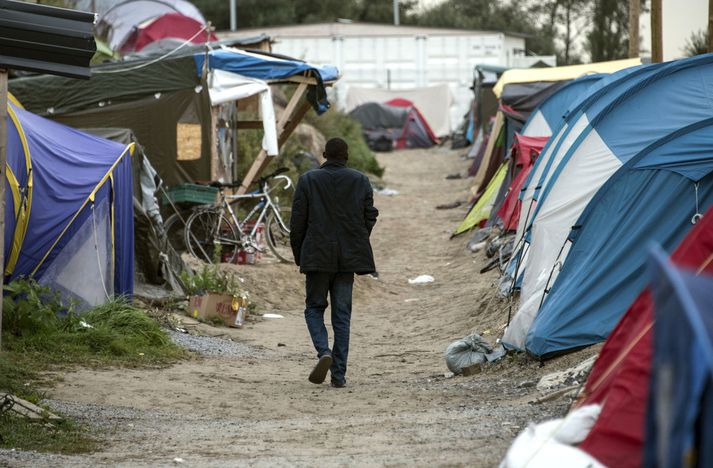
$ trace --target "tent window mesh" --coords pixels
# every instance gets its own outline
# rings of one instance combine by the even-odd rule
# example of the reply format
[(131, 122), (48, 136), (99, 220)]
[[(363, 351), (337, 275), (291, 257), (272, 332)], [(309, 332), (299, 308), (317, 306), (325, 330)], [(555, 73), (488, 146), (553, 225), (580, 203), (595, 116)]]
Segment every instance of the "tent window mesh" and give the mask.
[(109, 199), (105, 199), (94, 205), (89, 204), (83, 209), (90, 210), (90, 214), (79, 229), (54, 259), (41, 278), (40, 283), (46, 285), (59, 292), (65, 301), (75, 301), (80, 309), (105, 303), (114, 293), (114, 273), (112, 253), (111, 218)]

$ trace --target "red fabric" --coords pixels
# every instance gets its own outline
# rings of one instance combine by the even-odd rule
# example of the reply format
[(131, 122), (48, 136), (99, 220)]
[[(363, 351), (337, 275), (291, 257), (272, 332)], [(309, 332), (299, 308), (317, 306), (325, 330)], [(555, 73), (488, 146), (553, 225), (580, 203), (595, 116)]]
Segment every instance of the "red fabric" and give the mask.
[[(648, 397), (653, 331), (653, 304), (647, 287), (636, 299), (613, 331), (603, 347), (586, 383), (581, 404), (604, 403), (601, 414), (587, 437), (579, 447), (607, 466), (628, 467), (638, 467), (642, 465), (641, 455), (643, 448), (646, 408)], [(713, 207), (693, 228), (670, 257), (677, 266), (688, 267), (696, 271), (713, 273)]]
[[(395, 98), (388, 101), (385, 104), (397, 107), (403, 107), (410, 108), (412, 113), (413, 111), (418, 118), (423, 124), (426, 130), (428, 135), (436, 145), (439, 143), (439, 139), (432, 130), (430, 126), (426, 120), (422, 115), (416, 106), (411, 101), (401, 98)], [(405, 127), (404, 132), (407, 131)], [(405, 141), (402, 143), (405, 145)], [(405, 148), (406, 146), (402, 146)], [(398, 140), (397, 143), (398, 146)]]
[(496, 215), (503, 221), (505, 231), (511, 231), (517, 230), (521, 206), (521, 200), (519, 200), (519, 194), (537, 158), (550, 137), (526, 137), (515, 133), (515, 139), (512, 150), (511, 157), (513, 161), (512, 171), (514, 176), (506, 197)]
[[(148, 45), (159, 40), (167, 38), (173, 38), (183, 40), (188, 40), (203, 28), (203, 25), (194, 19), (179, 13), (171, 13), (159, 17), (151, 21), (137, 27), (132, 33), (122, 47), (122, 52), (126, 53), (131, 52), (138, 52)], [(203, 32), (194, 38), (191, 42), (197, 44), (206, 42), (206, 34)], [(210, 41), (217, 41), (215, 34), (210, 32)]]

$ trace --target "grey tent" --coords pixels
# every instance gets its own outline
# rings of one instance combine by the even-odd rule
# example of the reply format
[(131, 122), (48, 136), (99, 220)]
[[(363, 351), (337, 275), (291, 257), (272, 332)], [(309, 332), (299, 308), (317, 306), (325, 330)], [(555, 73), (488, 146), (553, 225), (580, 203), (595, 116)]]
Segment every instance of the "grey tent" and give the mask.
[(373, 102), (362, 104), (350, 112), (350, 116), (359, 122), (363, 129), (364, 136), (370, 148), (376, 151), (389, 151), (393, 149), (422, 148), (428, 148), (439, 142), (421, 115), (411, 102), (401, 99), (396, 99), (387, 103), (379, 103)]

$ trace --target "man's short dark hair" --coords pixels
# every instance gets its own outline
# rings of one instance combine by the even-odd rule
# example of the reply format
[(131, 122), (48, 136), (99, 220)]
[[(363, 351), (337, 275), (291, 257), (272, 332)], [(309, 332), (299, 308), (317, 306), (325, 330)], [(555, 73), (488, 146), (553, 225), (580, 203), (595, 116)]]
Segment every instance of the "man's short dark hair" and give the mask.
[(324, 156), (328, 159), (337, 160), (344, 160), (348, 159), (348, 145), (343, 139), (339, 138), (333, 138), (328, 140), (325, 146), (325, 152)]

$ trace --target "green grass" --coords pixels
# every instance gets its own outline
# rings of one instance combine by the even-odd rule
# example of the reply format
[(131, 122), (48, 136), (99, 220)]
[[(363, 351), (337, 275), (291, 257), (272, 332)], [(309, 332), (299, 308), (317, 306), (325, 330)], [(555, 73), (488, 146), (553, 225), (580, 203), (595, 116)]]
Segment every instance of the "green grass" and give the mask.
[[(79, 315), (72, 306), (63, 304), (55, 294), (31, 281), (16, 280), (5, 287), (2, 339), (2, 350), (0, 354), (0, 393), (8, 392), (37, 404), (48, 396), (39, 388), (49, 388), (57, 377), (46, 376), (45, 372), (71, 370), (72, 366), (107, 367), (115, 366), (130, 367), (154, 367), (168, 365), (188, 356), (187, 352), (173, 343), (157, 322), (140, 309), (122, 299), (113, 300)], [(52, 425), (28, 421), (8, 413), (0, 416), (0, 447), (63, 453), (76, 453), (92, 451), (96, 445), (87, 428), (70, 420)]]
[(41, 422), (32, 422), (20, 417), (15, 416), (10, 413), (0, 415), (0, 447), (9, 449), (13, 448), (21, 450), (69, 454), (88, 453), (94, 451), (99, 442), (91, 436), (87, 427), (71, 421), (65, 421), (49, 425)]

